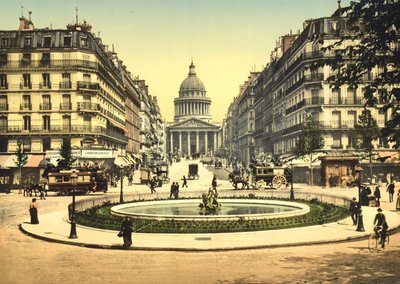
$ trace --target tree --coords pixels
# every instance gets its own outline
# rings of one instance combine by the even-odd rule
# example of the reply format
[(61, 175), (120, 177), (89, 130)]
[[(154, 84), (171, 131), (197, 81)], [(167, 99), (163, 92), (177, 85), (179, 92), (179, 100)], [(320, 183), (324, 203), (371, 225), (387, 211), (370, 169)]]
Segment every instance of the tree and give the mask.
[[(333, 88), (338, 88), (344, 84), (352, 88), (356, 88), (360, 85), (364, 86), (363, 93), (366, 101), (365, 105), (369, 107), (377, 107), (378, 103), (384, 105), (378, 107), (385, 111), (390, 110), (391, 116), (381, 131), (383, 136), (393, 143), (393, 147), (400, 148), (400, 30), (400, 0), (359, 0), (351, 1), (349, 6), (338, 10), (332, 17), (340, 15), (340, 19), (345, 21), (345, 24), (339, 26), (336, 32), (339, 40), (320, 49), (324, 52), (333, 50), (335, 54), (333, 58), (322, 61), (318, 66), (329, 65), (333, 71), (333, 75), (327, 78)], [(325, 35), (323, 34), (315, 37), (317, 42), (323, 44)], [(346, 40), (347, 44), (343, 44)]]
[(19, 169), (19, 174), (20, 178), (19, 183), (19, 190), (21, 190), (22, 186), (22, 167), (26, 165), (28, 161), (28, 156), (23, 150), (20, 140), (18, 140), (18, 147), (16, 153), (16, 159), (14, 159), (15, 166), (16, 165)]
[(75, 161), (77, 159), (72, 156), (71, 146), (69, 142), (64, 141), (60, 149), (60, 154), (61, 158), (57, 160), (58, 162), (58, 167), (65, 168), (70, 168)]
[(312, 166), (313, 160), (313, 155), (317, 150), (322, 149), (325, 143), (320, 129), (319, 128), (319, 123), (313, 119), (311, 115), (308, 115), (304, 124), (303, 129), (298, 142), (294, 150), (295, 154), (300, 157), (305, 157), (307, 156), (310, 162), (310, 185), (313, 185), (313, 170)]
[(374, 150), (373, 141), (379, 137), (380, 130), (378, 126), (377, 122), (372, 116), (371, 111), (365, 108), (362, 113), (358, 116), (358, 120), (355, 126), (355, 135), (356, 139), (355, 148), (363, 150), (367, 153), (362, 158), (369, 158), (370, 170), (370, 175), (372, 178), (372, 167), (371, 167), (373, 155), (373, 148)]

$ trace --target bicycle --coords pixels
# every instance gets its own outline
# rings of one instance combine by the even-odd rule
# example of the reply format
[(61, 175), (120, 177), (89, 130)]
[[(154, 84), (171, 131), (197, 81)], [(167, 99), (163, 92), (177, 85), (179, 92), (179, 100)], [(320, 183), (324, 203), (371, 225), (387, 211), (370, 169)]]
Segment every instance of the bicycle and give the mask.
[(390, 234), (386, 233), (386, 237), (383, 245), (381, 242), (382, 242), (381, 237), (381, 230), (380, 230), (376, 232), (374, 231), (370, 236), (368, 242), (368, 247), (370, 251), (377, 251), (385, 248), (389, 243), (389, 235)]

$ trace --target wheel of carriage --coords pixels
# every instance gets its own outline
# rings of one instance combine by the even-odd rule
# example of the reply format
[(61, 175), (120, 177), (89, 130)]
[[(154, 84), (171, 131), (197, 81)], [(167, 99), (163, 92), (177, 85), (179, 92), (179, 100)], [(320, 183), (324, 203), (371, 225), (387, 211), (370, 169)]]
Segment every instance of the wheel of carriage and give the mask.
[(281, 186), (286, 184), (286, 178), (284, 176), (278, 175), (276, 176), (274, 176), (272, 180), (272, 184), (274, 188), (280, 188)]
[(264, 180), (260, 180), (256, 182), (256, 187), (257, 189), (261, 189), (265, 188), (266, 184)]

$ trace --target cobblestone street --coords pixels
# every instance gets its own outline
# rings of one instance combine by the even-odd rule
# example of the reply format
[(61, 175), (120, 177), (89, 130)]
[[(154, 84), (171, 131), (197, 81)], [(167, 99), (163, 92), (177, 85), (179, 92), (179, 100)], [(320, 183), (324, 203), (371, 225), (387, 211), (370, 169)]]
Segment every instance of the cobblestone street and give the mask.
[[(48, 242), (29, 237), (18, 230), (18, 225), (28, 218), (28, 207), (30, 199), (14, 192), (8, 195), (0, 195), (1, 213), (0, 254), (3, 261), (1, 268), (2, 283), (95, 283), (104, 282), (125, 283), (285, 283), (317, 283), (321, 282), (348, 283), (374, 282), (379, 283), (400, 283), (398, 268), (400, 264), (400, 234), (392, 232), (388, 248), (378, 253), (371, 253), (367, 247), (367, 240), (318, 245), (265, 249), (205, 252), (143, 251), (133, 251), (93, 249)], [(49, 196), (46, 201), (39, 201), (39, 214), (64, 209), (70, 201), (70, 197)], [(200, 180), (190, 181), (188, 190), (197, 186), (206, 188), (211, 181), (212, 173), (199, 165)], [(188, 162), (185, 161), (171, 166), (171, 179), (176, 180), (186, 172)], [(125, 192), (149, 192), (147, 186), (135, 184), (131, 187), (125, 187)], [(394, 205), (389, 203), (385, 192), (381, 207), (386, 208)], [(168, 191), (168, 184), (156, 190)], [(365, 224), (366, 230), (371, 230), (371, 224)], [(110, 192), (119, 192), (119, 188), (112, 188)], [(220, 182), (222, 191), (222, 183), (227, 187), (228, 182)]]

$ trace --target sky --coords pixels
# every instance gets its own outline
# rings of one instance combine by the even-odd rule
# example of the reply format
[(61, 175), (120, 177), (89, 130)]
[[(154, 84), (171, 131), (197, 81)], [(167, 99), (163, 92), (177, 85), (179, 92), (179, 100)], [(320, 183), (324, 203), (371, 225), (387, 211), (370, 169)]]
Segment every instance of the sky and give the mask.
[[(28, 18), (28, 11), (32, 11), (32, 20), (36, 28), (50, 27), (59, 29), (65, 28), (67, 24), (75, 22), (75, 7), (79, 9), (79, 23), (86, 19), (93, 27), (92, 32), (99, 34), (104, 44), (114, 47), (119, 57), (134, 75), (146, 80), (150, 95), (156, 96), (163, 116), (167, 122), (173, 121), (174, 111), (173, 99), (178, 96), (180, 84), (187, 76), (192, 58), (196, 68), (197, 76), (205, 85), (207, 96), (212, 99), (211, 112), (213, 122), (221, 122), (233, 98), (239, 94), (239, 86), (244, 83), (251, 71), (261, 71), (269, 61), (269, 56), (280, 36), (301, 30), (306, 19), (330, 16), (338, 6), (337, 0), (149, 0), (32, 0), (28, 1), (0, 0), (0, 30), (12, 30), (18, 28), (21, 11)], [(342, 1), (342, 6), (348, 4), (349, 0)]]

